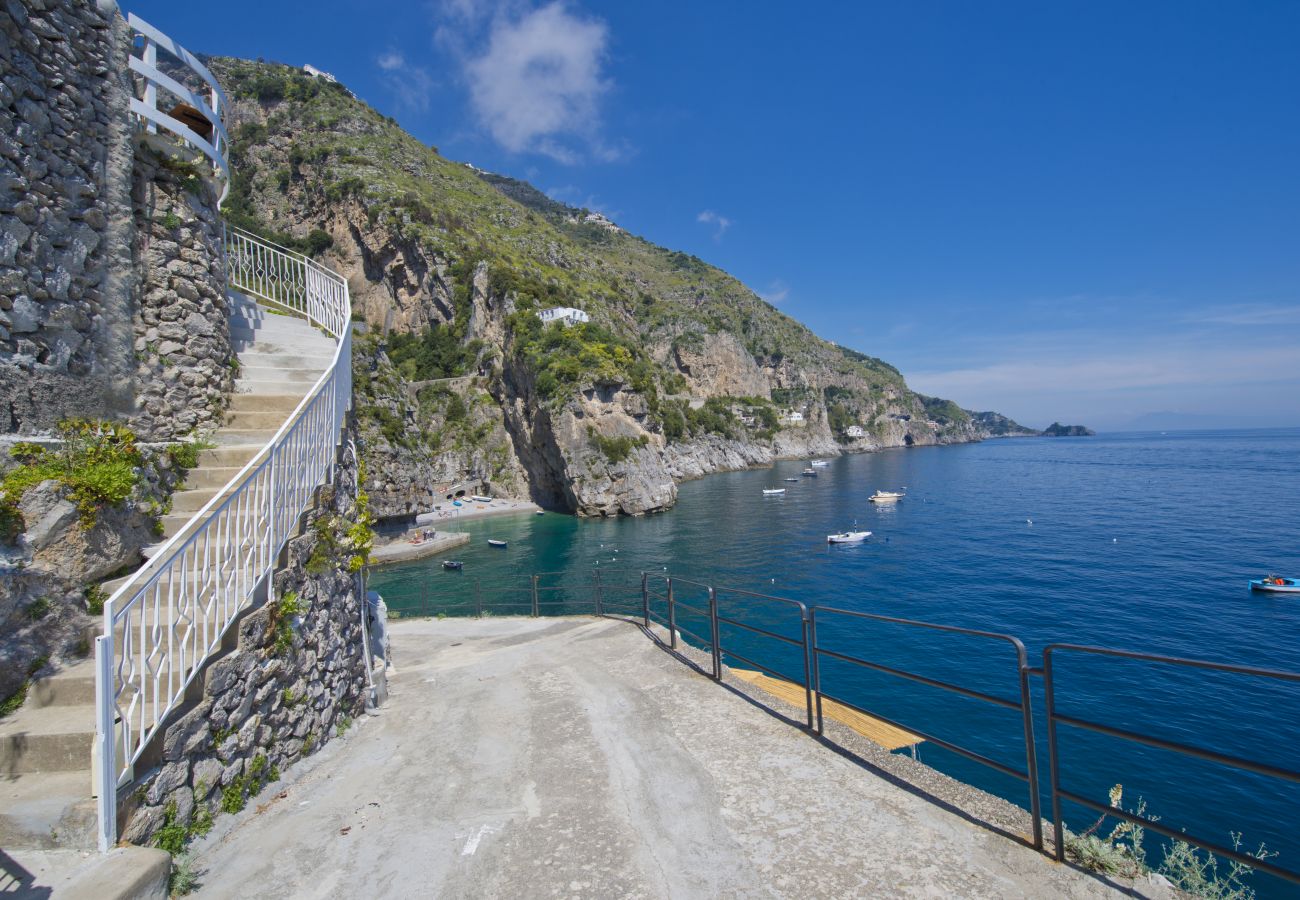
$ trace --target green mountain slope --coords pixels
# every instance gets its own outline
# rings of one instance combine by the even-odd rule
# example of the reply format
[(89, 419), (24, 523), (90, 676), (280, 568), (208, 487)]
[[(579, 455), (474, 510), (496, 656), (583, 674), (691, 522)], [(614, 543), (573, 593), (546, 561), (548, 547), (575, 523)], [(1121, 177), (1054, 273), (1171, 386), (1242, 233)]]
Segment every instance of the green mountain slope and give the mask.
[[(235, 175), (225, 212), (232, 222), (312, 253), (348, 276), (357, 311), (370, 335), (358, 343), (359, 411), (372, 439), (367, 443), (372, 472), (385, 473), (377, 497), (380, 513), (397, 514), (425, 506), (453, 483), (477, 479), (583, 514), (638, 513), (671, 505), (680, 478), (797, 455), (978, 439), (986, 435), (957, 404), (916, 396), (888, 363), (823, 341), (728, 274), (691, 255), (659, 247), (593, 214), (558, 203), (525, 183), (445, 159), (340, 87), (275, 64), (216, 58), (210, 64), (235, 101), (232, 162)], [(544, 325), (536, 313), (554, 306), (578, 307), (591, 317), (585, 326)], [(429, 381), (464, 376), (454, 391)]]

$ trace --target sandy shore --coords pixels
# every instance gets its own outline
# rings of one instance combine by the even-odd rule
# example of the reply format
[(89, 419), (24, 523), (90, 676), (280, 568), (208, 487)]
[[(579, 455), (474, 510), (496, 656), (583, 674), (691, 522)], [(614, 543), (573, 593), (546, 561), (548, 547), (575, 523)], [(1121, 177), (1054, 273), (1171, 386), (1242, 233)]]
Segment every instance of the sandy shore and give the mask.
[(428, 524), (435, 528), (454, 527), (457, 523), (475, 519), (498, 515), (517, 513), (534, 513), (540, 511), (540, 507), (529, 501), (495, 498), (488, 504), (465, 499), (462, 506), (456, 507), (449, 501), (441, 504), (432, 511), (421, 515), (418, 520), (422, 526), (427, 518), (432, 517)]

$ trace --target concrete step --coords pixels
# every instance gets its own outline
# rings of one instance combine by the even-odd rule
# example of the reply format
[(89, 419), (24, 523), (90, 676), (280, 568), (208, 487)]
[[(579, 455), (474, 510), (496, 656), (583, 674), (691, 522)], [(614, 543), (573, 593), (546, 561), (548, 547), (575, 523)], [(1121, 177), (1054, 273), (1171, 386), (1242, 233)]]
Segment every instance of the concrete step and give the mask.
[[(33, 682), (28, 694), (27, 706), (34, 708), (57, 706), (93, 705), (95, 698), (95, 672), (93, 660), (89, 659), (64, 668), (53, 674)], [(96, 634), (100, 629), (95, 625)]]
[(187, 489), (175, 492), (172, 496), (172, 514), (189, 518), (202, 509), (206, 503), (221, 492), (221, 486), (210, 488)]
[(306, 394), (306, 390), (298, 393), (260, 394), (234, 394), (228, 410), (231, 413), (252, 412), (274, 412), (286, 417), (297, 408)]
[(95, 706), (91, 705), (23, 707), (0, 722), (0, 772), (15, 774), (43, 772), (81, 771), (83, 775), (90, 767), (90, 756), (95, 724)]
[(255, 445), (259, 448), (264, 447), (274, 435), (279, 426), (278, 423), (274, 429), (265, 427), (259, 428), (223, 428), (212, 436), (219, 446)]
[(313, 369), (317, 372), (324, 372), (334, 354), (333, 344), (326, 348), (326, 352), (318, 352), (310, 346), (303, 349), (296, 347), (265, 346), (258, 344), (255, 350), (247, 350), (239, 354), (239, 371), (241, 376), (244, 368)]
[(90, 795), (89, 756), (84, 771), (26, 773), (9, 776), (0, 782), (0, 844), (6, 851), (21, 850), (70, 849), (87, 850), (95, 848), (96, 802)]
[(261, 451), (265, 443), (258, 444), (252, 443), (220, 445), (216, 447), (200, 451), (198, 455), (200, 470), (208, 466), (241, 468)]
[(184, 490), (196, 490), (218, 488), (224, 487), (241, 470), (241, 466), (214, 466), (191, 469), (187, 474), (184, 484)]
[(233, 412), (227, 415), (227, 420), (223, 429), (227, 428), (238, 430), (268, 430), (277, 431), (289, 417), (290, 411), (257, 411), (247, 410)]
[(304, 392), (319, 379), (325, 370), (325, 366), (291, 366), (259, 365), (248, 365), (242, 368), (235, 386), (236, 393), (283, 393), (288, 388), (302, 388)]

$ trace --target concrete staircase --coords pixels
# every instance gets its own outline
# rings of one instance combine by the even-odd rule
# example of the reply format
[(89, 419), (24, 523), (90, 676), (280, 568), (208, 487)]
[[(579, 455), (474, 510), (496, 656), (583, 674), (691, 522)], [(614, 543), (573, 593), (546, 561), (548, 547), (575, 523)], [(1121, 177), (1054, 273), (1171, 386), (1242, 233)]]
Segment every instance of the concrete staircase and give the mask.
[[(5, 852), (95, 848), (96, 805), (91, 795), (91, 753), (95, 724), (94, 660), (85, 660), (32, 683), (25, 706), (0, 722), (0, 846)], [(335, 349), (334, 341), (303, 320), (270, 313), (242, 295), (232, 294), (231, 337), (241, 366), (226, 424), (211, 437), (217, 446), (199, 452), (199, 465), (188, 473), (183, 487), (174, 494), (172, 514), (163, 517), (164, 539), (202, 523), (195, 516), (209, 500), (222, 495), (231, 478), (268, 443), (328, 367)], [(105, 582), (103, 588), (111, 595), (126, 579)], [(145, 549), (148, 557), (161, 546)]]

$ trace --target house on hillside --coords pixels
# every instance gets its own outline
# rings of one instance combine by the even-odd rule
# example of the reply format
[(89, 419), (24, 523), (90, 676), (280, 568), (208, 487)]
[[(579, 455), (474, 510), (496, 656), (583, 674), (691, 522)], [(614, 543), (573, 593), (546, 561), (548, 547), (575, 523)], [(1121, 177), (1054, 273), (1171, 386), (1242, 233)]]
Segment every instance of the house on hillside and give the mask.
[(555, 307), (543, 310), (539, 314), (541, 321), (546, 324), (554, 322), (559, 322), (567, 326), (590, 322), (590, 317), (585, 311), (570, 307)]
[(846, 432), (846, 436), (853, 439), (864, 438), (865, 432), (861, 425), (854, 424), (847, 427)]
[(792, 424), (803, 425), (805, 422), (805, 417), (801, 411), (789, 411), (782, 419), (787, 423)]

